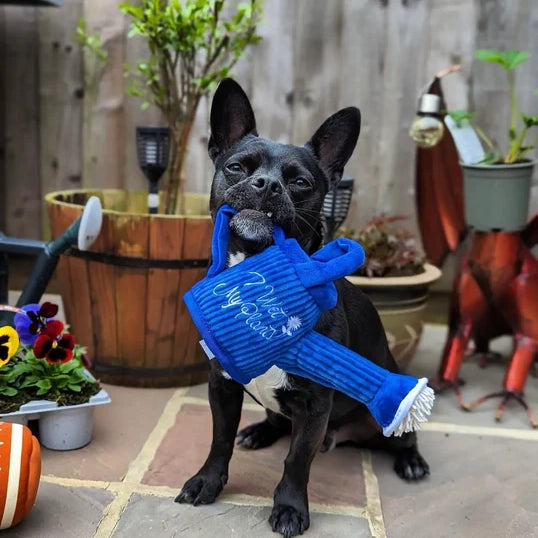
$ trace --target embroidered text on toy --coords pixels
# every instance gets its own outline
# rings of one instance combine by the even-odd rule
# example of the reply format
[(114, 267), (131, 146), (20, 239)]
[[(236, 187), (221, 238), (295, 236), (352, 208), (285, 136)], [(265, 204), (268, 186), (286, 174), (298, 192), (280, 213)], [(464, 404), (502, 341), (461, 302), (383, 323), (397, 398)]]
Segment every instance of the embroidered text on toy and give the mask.
[[(300, 319), (294, 316), (289, 317), (282, 308), (283, 302), (274, 294), (274, 287), (266, 283), (266, 278), (260, 272), (249, 272), (250, 277), (244, 284), (227, 287), (227, 283), (221, 283), (214, 287), (212, 291), (213, 295), (224, 297), (225, 301), (220, 305), (223, 310), (232, 307), (238, 307), (240, 311), (235, 314), (234, 319), (240, 319), (244, 317), (245, 322), (253, 331), (258, 332), (260, 336), (267, 340), (284, 335), (292, 336), (290, 330), (296, 330), (301, 324)], [(241, 294), (241, 290), (253, 286), (262, 286), (261, 293), (256, 297), (244, 300)], [(261, 319), (265, 314), (273, 320), (284, 318), (284, 326), (279, 330), (268, 323), (264, 323)]]

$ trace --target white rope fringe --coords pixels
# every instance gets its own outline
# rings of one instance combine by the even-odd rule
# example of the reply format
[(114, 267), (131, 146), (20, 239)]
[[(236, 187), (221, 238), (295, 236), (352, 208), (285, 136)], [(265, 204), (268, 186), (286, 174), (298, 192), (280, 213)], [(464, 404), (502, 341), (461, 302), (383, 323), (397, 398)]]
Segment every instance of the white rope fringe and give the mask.
[(400, 436), (405, 433), (415, 431), (420, 429), (422, 423), (427, 421), (431, 412), (434, 403), (435, 397), (433, 389), (427, 386), (428, 378), (421, 378), (413, 390), (409, 392), (405, 399), (401, 403), (391, 424), (382, 430), (385, 436)]

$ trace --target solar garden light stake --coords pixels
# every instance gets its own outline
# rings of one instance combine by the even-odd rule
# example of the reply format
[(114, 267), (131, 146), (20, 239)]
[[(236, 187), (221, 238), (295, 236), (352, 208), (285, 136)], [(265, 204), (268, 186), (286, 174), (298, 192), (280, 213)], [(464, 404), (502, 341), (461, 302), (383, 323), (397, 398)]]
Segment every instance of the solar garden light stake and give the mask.
[(157, 214), (159, 205), (158, 182), (166, 170), (168, 165), (170, 140), (170, 130), (166, 127), (136, 127), (136, 143), (139, 165), (149, 182), (148, 205), (149, 214)]
[(326, 223), (326, 241), (332, 240), (335, 232), (342, 224), (347, 217), (353, 192), (354, 179), (350, 177), (344, 177), (339, 183), (326, 194), (323, 204), (323, 213)]

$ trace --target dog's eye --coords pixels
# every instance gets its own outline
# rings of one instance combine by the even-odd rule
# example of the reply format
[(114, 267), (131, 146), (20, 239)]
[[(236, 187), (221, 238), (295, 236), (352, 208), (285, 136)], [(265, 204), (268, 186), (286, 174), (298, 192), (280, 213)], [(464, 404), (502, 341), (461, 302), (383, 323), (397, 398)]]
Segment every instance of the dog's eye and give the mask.
[(243, 167), (239, 163), (235, 162), (232, 162), (226, 166), (226, 170), (232, 173), (239, 173), (243, 171)]
[(299, 187), (308, 187), (309, 185), (309, 183), (305, 178), (299, 177), (293, 181), (294, 185), (298, 186)]

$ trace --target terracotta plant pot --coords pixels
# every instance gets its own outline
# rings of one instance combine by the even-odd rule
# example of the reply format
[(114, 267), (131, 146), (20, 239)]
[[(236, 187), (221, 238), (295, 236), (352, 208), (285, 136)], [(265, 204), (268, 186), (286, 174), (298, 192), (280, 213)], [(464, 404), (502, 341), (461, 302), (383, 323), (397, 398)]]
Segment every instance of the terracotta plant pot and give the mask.
[(205, 274), (209, 256), (212, 227), (206, 195), (186, 195), (186, 215), (147, 214), (147, 192), (118, 190), (75, 190), (49, 193), (45, 198), (49, 213), (53, 239), (79, 216), (88, 198), (93, 195), (100, 197), (103, 208), (103, 222), (100, 234), (88, 252), (73, 248), (63, 256), (57, 269), (66, 317), (77, 340), (87, 346), (93, 362), (92, 372), (101, 381), (114, 384), (151, 387), (186, 386), (207, 380), (208, 362), (199, 345), (199, 335), (182, 300), (183, 294)]
[(397, 277), (374, 277), (350, 276), (346, 278), (369, 296), (378, 312), (386, 332), (388, 343), (396, 361), (401, 369), (405, 370), (413, 357), (422, 335), (424, 320), (424, 312), (426, 307), (430, 285), (441, 277), (441, 271), (433, 265), (425, 264), (425, 272), (417, 275)]

